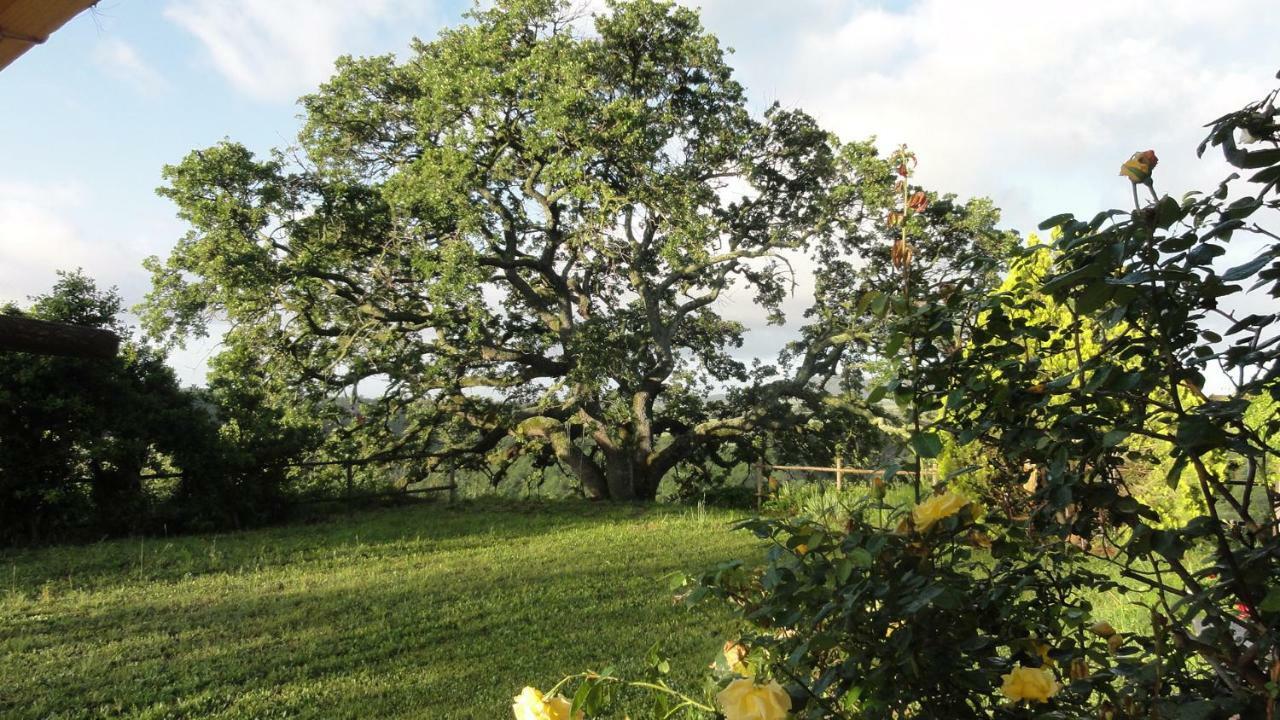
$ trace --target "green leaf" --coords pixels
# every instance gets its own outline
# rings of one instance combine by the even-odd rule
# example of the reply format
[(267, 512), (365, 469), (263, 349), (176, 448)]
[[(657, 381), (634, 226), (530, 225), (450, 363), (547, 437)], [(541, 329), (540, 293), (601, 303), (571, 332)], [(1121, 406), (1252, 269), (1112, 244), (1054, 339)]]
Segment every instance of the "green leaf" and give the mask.
[(573, 696), (570, 709), (570, 717), (576, 716), (580, 712), (586, 713), (587, 709), (587, 705), (592, 689), (592, 684), (588, 681), (580, 684)]
[(1221, 276), (1223, 281), (1228, 282), (1232, 282), (1242, 280), (1252, 276), (1268, 263), (1275, 259), (1277, 255), (1277, 251), (1273, 249), (1263, 253), (1249, 262), (1232, 268), (1228, 270)]
[(942, 443), (938, 434), (930, 432), (921, 432), (912, 436), (910, 442), (917, 455), (922, 458), (934, 458), (941, 454), (942, 448)]
[(855, 565), (851, 559), (846, 558), (839, 561), (835, 566), (834, 573), (837, 584), (842, 585), (846, 583), (851, 575)]
[(1225, 249), (1217, 245), (1204, 243), (1191, 250), (1187, 255), (1188, 261), (1194, 265), (1207, 265), (1215, 258), (1225, 253)]
[(1255, 183), (1268, 184), (1280, 182), (1280, 165), (1276, 165), (1262, 170), (1250, 177), (1248, 180)]
[(858, 547), (850, 551), (848, 559), (851, 562), (857, 567), (865, 568), (870, 567), (873, 563), (873, 559), (870, 553), (866, 549)]
[(884, 318), (888, 306), (889, 296), (884, 294), (880, 294), (872, 300), (870, 304), (871, 311), (878, 317)]
[(1280, 587), (1272, 587), (1259, 605), (1259, 609), (1265, 612), (1280, 612)]
[(1067, 221), (1073, 218), (1073, 213), (1062, 213), (1053, 216), (1041, 222), (1038, 226), (1038, 230), (1050, 230), (1060, 226)]
[(1117, 446), (1129, 436), (1130, 432), (1122, 430), (1112, 430), (1105, 433), (1103, 437), (1103, 446), (1108, 448)]
[(1181, 475), (1188, 462), (1188, 456), (1184, 455), (1179, 455), (1175, 460), (1172, 466), (1166, 476), (1166, 485), (1171, 488), (1176, 489), (1179, 483)]
[(899, 332), (894, 332), (889, 337), (884, 348), (883, 352), (886, 357), (896, 355), (899, 350), (905, 342), (906, 338), (904, 334)]
[(1091, 313), (1101, 307), (1116, 293), (1113, 287), (1104, 283), (1094, 283), (1086, 287), (1076, 301), (1076, 310), (1081, 313)]
[(877, 404), (886, 396), (888, 389), (886, 385), (881, 384), (874, 387), (869, 393), (866, 401), (869, 405), (873, 405)]
[(1201, 242), (1214, 238), (1219, 237), (1229, 238), (1233, 231), (1245, 225), (1245, 221), (1240, 219), (1231, 219), (1216, 224), (1201, 236)]
[(1090, 264), (1072, 271), (1048, 279), (1041, 288), (1041, 293), (1052, 294), (1056, 291), (1082, 283), (1088, 280), (1103, 276), (1103, 269), (1095, 264)]
[(872, 290), (863, 294), (859, 299), (857, 305), (859, 312), (863, 312), (867, 310), (869, 305), (870, 305), (883, 296), (882, 292), (876, 290)]
[(1246, 152), (1238, 166), (1244, 169), (1250, 169), (1266, 167), (1280, 163), (1280, 148), (1275, 148)]
[(887, 484), (892, 481), (900, 470), (900, 467), (897, 463), (893, 463), (884, 467), (882, 480)]
[(1183, 218), (1186, 212), (1177, 201), (1166, 195), (1160, 201), (1156, 208), (1156, 222), (1159, 227), (1166, 228)]

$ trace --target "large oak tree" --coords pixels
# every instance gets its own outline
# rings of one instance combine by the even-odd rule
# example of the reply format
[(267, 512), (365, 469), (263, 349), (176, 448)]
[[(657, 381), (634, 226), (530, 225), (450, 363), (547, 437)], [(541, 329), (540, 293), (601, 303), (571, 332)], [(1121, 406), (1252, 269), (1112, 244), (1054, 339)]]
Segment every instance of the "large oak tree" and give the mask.
[[(257, 350), (264, 374), (317, 406), (361, 384), (381, 391), (362, 411), (369, 436), (455, 463), (498, 464), (520, 452), (533, 452), (575, 474), (591, 498), (654, 498), (660, 480), (681, 463), (720, 458), (723, 445), (760, 428), (792, 425), (822, 406), (845, 351), (856, 343), (839, 278), (869, 222), (893, 200), (891, 169), (869, 143), (842, 144), (802, 112), (775, 107), (753, 114), (715, 38), (703, 30), (695, 12), (655, 0), (612, 3), (591, 29), (559, 0), (505, 0), (431, 42), (415, 42), (410, 57), (341, 58), (334, 78), (302, 101), (306, 119), (298, 147), (262, 160), (230, 141), (194, 153), (165, 171), (164, 189), (192, 229), (165, 261), (149, 260), (155, 281), (145, 314), (152, 332), (178, 338), (203, 331), (212, 317), (231, 322), (227, 343)], [(828, 268), (806, 328), (784, 364), (752, 369), (734, 357), (745, 327), (725, 315), (726, 304), (753, 303), (776, 323), (793, 284), (795, 259)], [(981, 217), (963, 232), (986, 233), (994, 217)]]

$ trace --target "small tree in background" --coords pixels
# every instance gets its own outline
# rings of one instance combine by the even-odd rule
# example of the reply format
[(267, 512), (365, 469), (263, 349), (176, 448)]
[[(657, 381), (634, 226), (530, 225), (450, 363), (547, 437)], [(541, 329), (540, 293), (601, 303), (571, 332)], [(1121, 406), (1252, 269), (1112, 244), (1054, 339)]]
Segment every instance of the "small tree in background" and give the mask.
[[(130, 330), (120, 321), (121, 301), (115, 289), (102, 290), (82, 272), (62, 273), (50, 293), (35, 297), (25, 314), (38, 319), (109, 329), (125, 339), (118, 356), (106, 360), (0, 353), (0, 448), (0, 542), (52, 541), (149, 531), (238, 527), (280, 516), (284, 468), (270, 469), (271, 464), (297, 455), (306, 443), (277, 412), (254, 400), (262, 394), (247, 367), (232, 367), (234, 354), (219, 359), (208, 392), (183, 391), (161, 352), (131, 338)], [(181, 472), (164, 493), (145, 486), (141, 476), (146, 472)], [(8, 306), (2, 312), (19, 313), (18, 307)]]

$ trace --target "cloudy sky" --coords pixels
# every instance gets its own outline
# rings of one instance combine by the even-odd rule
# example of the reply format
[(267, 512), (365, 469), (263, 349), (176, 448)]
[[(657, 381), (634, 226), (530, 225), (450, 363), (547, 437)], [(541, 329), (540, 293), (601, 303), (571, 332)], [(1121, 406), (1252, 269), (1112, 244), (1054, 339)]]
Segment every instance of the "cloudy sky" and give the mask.
[[(687, 0), (703, 9), (704, 24), (735, 51), (731, 59), (756, 106), (776, 102), (806, 109), (847, 140), (875, 135), (885, 149), (907, 141), (920, 155), (920, 181), (935, 189), (995, 198), (1009, 227), (1030, 232), (1042, 218), (1064, 211), (1087, 213), (1128, 203), (1128, 182), (1117, 176), (1118, 165), (1137, 149), (1155, 148), (1161, 159), (1156, 189), (1174, 194), (1214, 182), (1226, 173), (1222, 163), (1194, 157), (1204, 123), (1268, 91), (1280, 66), (1280, 16), (1271, 0), (1101, 0), (1053, 3), (1012, 0)], [(402, 53), (413, 35), (429, 39), (443, 26), (458, 23), (470, 0), (104, 0), (0, 73), (0, 301), (20, 301), (51, 286), (55, 270), (81, 267), (104, 284), (117, 285), (130, 304), (142, 299), (149, 280), (139, 264), (148, 255), (164, 253), (184, 231), (171, 206), (153, 193), (163, 165), (228, 136), (260, 151), (291, 143), (299, 125), (295, 100), (327, 77), (338, 54)], [(172, 361), (186, 382), (200, 382), (209, 345), (178, 353)], [(751, 347), (764, 351), (777, 345), (777, 331), (753, 333)], [(1222, 260), (1230, 265), (1252, 255), (1240, 246)]]

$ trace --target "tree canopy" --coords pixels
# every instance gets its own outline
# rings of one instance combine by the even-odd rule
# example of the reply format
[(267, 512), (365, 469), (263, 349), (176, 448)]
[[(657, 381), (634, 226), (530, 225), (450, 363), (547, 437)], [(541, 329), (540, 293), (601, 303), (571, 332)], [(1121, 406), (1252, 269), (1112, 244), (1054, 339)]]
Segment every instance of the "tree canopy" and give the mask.
[[(197, 151), (165, 170), (164, 194), (192, 228), (166, 261), (149, 260), (155, 283), (144, 313), (151, 332), (176, 338), (204, 331), (213, 317), (231, 322), (228, 344), (257, 353), (268, 377), (297, 402), (322, 402), (361, 386), (380, 390), (363, 430), (381, 448), (412, 446), (450, 463), (499, 464), (522, 448), (568, 469), (594, 498), (653, 498), (663, 477), (684, 461), (719, 457), (727, 443), (759, 429), (803, 422), (820, 406), (846, 352), (861, 342), (847, 329), (848, 301), (841, 278), (856, 247), (874, 247), (880, 207), (893, 200), (891, 168), (870, 143), (842, 143), (804, 112), (775, 106), (753, 114), (716, 38), (704, 31), (695, 12), (656, 0), (611, 3), (590, 30), (559, 0), (506, 0), (429, 42), (415, 41), (410, 57), (340, 58), (334, 78), (301, 101), (306, 117), (297, 148), (261, 159), (232, 141)], [(775, 323), (794, 284), (796, 261), (817, 266), (818, 294), (802, 339), (777, 366), (752, 367), (735, 355), (746, 329), (725, 307), (752, 302)], [(938, 232), (941, 244), (965, 244), (994, 231), (991, 207), (955, 205)]]

